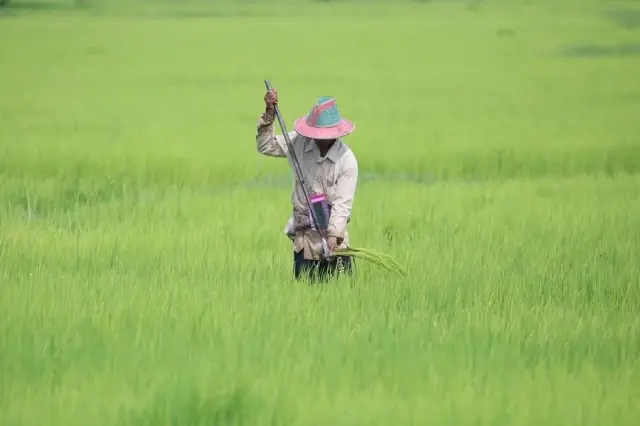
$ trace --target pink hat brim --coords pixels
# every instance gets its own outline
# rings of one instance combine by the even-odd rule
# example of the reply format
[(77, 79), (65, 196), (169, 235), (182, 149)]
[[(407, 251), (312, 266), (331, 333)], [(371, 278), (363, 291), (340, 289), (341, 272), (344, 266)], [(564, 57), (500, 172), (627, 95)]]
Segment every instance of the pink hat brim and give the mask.
[(355, 129), (355, 123), (343, 118), (337, 126), (324, 128), (313, 127), (307, 124), (306, 120), (307, 116), (305, 116), (297, 119), (294, 124), (294, 128), (297, 133), (303, 136), (313, 139), (335, 139), (343, 137), (352, 133)]

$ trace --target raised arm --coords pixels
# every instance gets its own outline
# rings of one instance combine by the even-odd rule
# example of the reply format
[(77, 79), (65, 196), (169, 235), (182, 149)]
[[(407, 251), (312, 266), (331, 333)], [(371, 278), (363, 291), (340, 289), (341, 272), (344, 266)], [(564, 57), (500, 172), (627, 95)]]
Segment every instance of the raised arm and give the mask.
[[(260, 117), (258, 121), (256, 139), (257, 150), (260, 154), (273, 157), (288, 157), (288, 150), (285, 138), (281, 135), (276, 135), (274, 124), (276, 118), (274, 105), (277, 104), (277, 93), (274, 88), (265, 95), (265, 100), (266, 108), (264, 113)], [(289, 135), (290, 140), (293, 142), (296, 133), (292, 131)]]

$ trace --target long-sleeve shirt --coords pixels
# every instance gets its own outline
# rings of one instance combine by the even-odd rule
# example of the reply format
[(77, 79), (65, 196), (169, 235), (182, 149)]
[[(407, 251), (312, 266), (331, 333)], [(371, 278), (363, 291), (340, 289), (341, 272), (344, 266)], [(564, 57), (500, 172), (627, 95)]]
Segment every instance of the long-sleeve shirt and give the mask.
[[(352, 150), (340, 139), (335, 142), (323, 158), (316, 144), (313, 140), (291, 131), (289, 137), (294, 148), (295, 154), (311, 192), (326, 194), (331, 210), (326, 237), (336, 237), (339, 249), (349, 247), (349, 236), (347, 227), (351, 214), (358, 176), (358, 164)], [(301, 185), (296, 178), (292, 195), (293, 214), (291, 219), (293, 226), (292, 240), (296, 252), (303, 250), (305, 259), (319, 259), (322, 253), (321, 235), (309, 228), (310, 221), (308, 209)], [(258, 121), (256, 140), (258, 152), (266, 156), (288, 158), (290, 166), (293, 167), (285, 138), (281, 135), (276, 135), (274, 125), (275, 113), (268, 111), (261, 115)]]

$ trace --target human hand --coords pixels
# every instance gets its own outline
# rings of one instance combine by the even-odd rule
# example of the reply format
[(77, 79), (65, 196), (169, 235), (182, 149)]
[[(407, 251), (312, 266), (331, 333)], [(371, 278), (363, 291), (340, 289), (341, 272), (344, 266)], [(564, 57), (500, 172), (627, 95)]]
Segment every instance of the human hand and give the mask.
[(333, 236), (332, 236), (327, 239), (327, 243), (330, 254), (331, 253), (338, 247), (337, 238)]
[(272, 90), (267, 91), (264, 98), (266, 107), (267, 110), (271, 110), (275, 108), (273, 107), (278, 104), (278, 99), (277, 90), (274, 88), (270, 89)]

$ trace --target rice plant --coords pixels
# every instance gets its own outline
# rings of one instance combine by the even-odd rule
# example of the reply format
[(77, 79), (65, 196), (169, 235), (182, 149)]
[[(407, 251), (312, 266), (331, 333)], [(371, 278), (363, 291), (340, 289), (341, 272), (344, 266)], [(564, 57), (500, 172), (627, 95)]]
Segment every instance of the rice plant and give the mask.
[(391, 272), (402, 276), (406, 276), (406, 273), (403, 267), (391, 256), (373, 249), (348, 247), (348, 248), (334, 250), (334, 254), (356, 258), (368, 261)]

